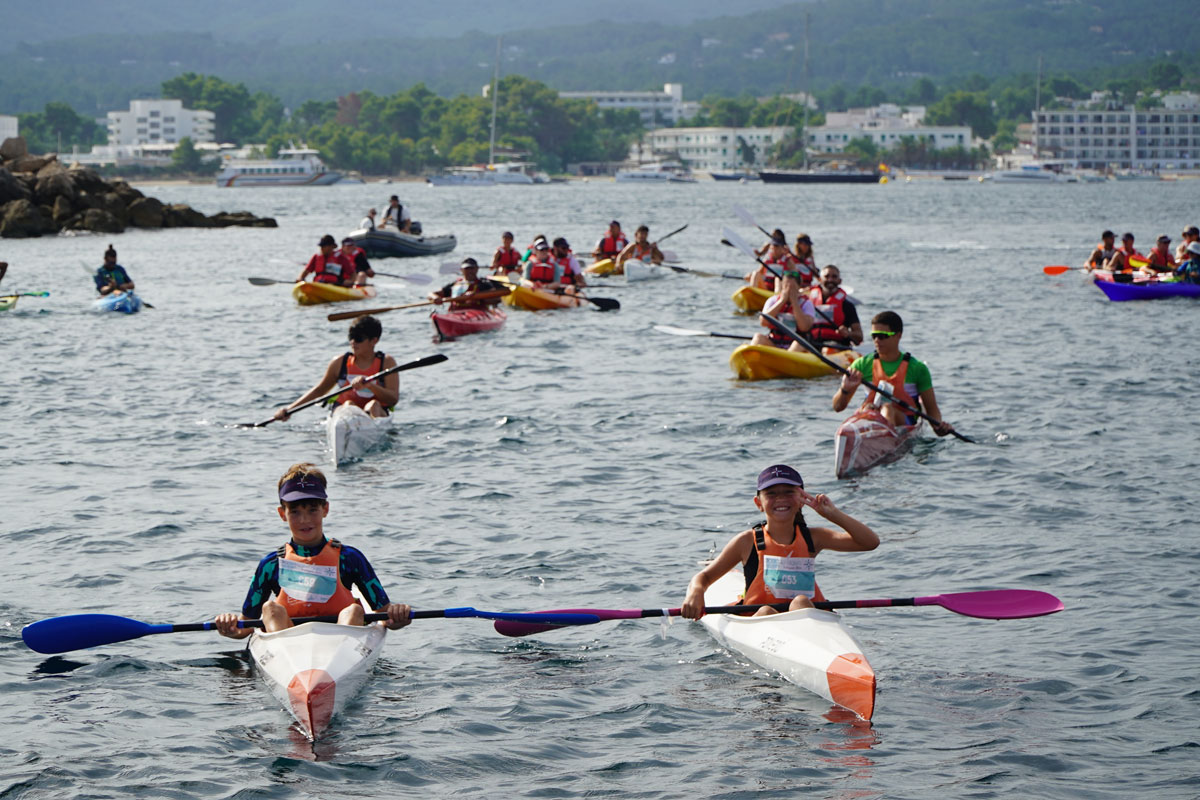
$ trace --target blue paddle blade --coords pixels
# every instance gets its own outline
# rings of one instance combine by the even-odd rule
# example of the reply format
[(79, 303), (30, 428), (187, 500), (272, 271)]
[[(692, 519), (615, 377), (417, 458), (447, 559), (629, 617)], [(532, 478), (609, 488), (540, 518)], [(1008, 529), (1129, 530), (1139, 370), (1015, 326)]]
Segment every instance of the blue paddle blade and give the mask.
[(120, 616), (101, 614), (82, 614), (50, 618), (32, 623), (22, 628), (22, 638), (29, 648), (42, 654), (55, 654), (133, 639), (157, 632), (160, 627)]

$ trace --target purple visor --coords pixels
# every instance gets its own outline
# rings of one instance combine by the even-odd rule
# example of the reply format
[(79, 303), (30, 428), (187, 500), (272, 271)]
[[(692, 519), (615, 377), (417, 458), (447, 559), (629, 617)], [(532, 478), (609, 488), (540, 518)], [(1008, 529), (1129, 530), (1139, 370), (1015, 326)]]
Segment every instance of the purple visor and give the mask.
[(774, 465), (762, 471), (758, 477), (757, 490), (761, 491), (771, 486), (782, 484), (794, 485), (803, 488), (804, 484), (801, 475), (792, 467), (785, 465)]
[(316, 478), (309, 476), (300, 476), (288, 480), (279, 489), (279, 499), (283, 502), (293, 502), (306, 499), (312, 499), (327, 500), (325, 486)]

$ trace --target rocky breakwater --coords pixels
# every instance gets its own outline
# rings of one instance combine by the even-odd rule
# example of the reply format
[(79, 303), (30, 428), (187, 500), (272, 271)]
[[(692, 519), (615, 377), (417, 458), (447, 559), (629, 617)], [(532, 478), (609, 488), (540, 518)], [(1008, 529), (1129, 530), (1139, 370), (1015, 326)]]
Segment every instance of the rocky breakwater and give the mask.
[(36, 237), (65, 231), (122, 232), (128, 227), (145, 228), (206, 227), (278, 227), (274, 219), (257, 217), (248, 212), (222, 212), (208, 216), (184, 204), (166, 204), (137, 190), (122, 180), (106, 180), (93, 170), (76, 166), (68, 168), (59, 163), (56, 155), (36, 156), (28, 153), (23, 137), (7, 138), (0, 146), (0, 238)]

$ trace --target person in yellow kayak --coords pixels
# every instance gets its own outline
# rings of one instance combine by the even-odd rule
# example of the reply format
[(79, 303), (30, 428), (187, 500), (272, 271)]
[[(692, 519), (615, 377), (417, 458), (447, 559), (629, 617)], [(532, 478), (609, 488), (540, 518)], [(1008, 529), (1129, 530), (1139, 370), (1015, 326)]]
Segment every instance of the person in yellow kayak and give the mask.
[(372, 610), (388, 614), (387, 628), (395, 630), (411, 623), (411, 608), (405, 604), (392, 603), (362, 551), (325, 536), (322, 524), (330, 509), (326, 491), (327, 479), (315, 465), (306, 462), (292, 465), (278, 481), (279, 515), (289, 528), (291, 539), (261, 559), (257, 567), (240, 613), (220, 614), (215, 619), (215, 627), (223, 635), (237, 640), (249, 636), (253, 629), (236, 627), (239, 620), (262, 619), (267, 633), (293, 627), (292, 620), (299, 617), (336, 615), (339, 625), (364, 625), (364, 607), (350, 592), (355, 586)]
[(94, 280), (98, 291), (101, 296), (106, 296), (113, 293), (132, 292), (136, 286), (127, 273), (124, 267), (117, 263), (117, 253), (110, 243), (103, 256), (103, 264), (94, 275)]
[[(815, 558), (821, 551), (866, 552), (876, 549), (880, 543), (879, 537), (871, 528), (837, 508), (827, 495), (819, 494), (814, 497), (805, 491), (801, 475), (792, 467), (780, 464), (768, 467), (759, 474), (753, 503), (766, 517), (765, 521), (731, 538), (719, 555), (690, 580), (680, 614), (686, 619), (698, 619), (704, 615), (705, 592), (712, 584), (733, 569), (740, 567), (744, 576), (744, 592), (738, 604), (788, 603), (787, 611), (814, 607), (812, 602), (825, 600), (816, 580)], [(803, 514), (803, 505), (808, 505), (822, 517), (837, 527), (808, 527)], [(755, 611), (755, 616), (780, 613), (773, 608), (765, 607)]]
[[(939, 436), (945, 436), (954, 430), (951, 424), (942, 420), (928, 366), (900, 349), (903, 327), (902, 318), (894, 311), (883, 311), (871, 319), (871, 335), (876, 352), (859, 358), (852, 363), (832, 400), (833, 411), (839, 412), (845, 409), (865, 378), (888, 392), (909, 407), (919, 409), (931, 419), (934, 432)], [(880, 397), (879, 401), (883, 402), (881, 413), (895, 427), (914, 424), (919, 418), (899, 406)], [(876, 394), (872, 389), (863, 406), (875, 404)]]
[(491, 264), (491, 268), (494, 275), (504, 276), (511, 272), (520, 270), (522, 259), (521, 253), (513, 247), (514, 236), (512, 232), (506, 231), (502, 234), (501, 246), (494, 252)]
[(612, 219), (607, 233), (599, 239), (591, 255), (595, 261), (606, 259), (615, 259), (629, 244), (627, 237), (623, 232), (619, 221)]
[(487, 299), (476, 299), (472, 296), (479, 293), (506, 289), (505, 285), (486, 279), (480, 279), (478, 275), (479, 266), (475, 259), (468, 257), (460, 265), (461, 276), (456, 280), (427, 295), (427, 299), (439, 304), (451, 299), (455, 308), (483, 308), (496, 305), (502, 301), (499, 296)]
[(353, 286), (361, 286), (366, 285), (368, 278), (373, 278), (375, 274), (368, 261), (365, 250), (357, 245), (354, 239), (348, 236), (342, 240), (342, 246), (339, 252), (353, 267), (354, 272), (353, 281)]
[[(803, 291), (807, 291), (817, 280), (818, 275), (812, 241), (808, 234), (802, 233), (796, 237), (793, 255), (796, 262), (794, 270), (795, 274), (794, 279), (798, 280)], [(785, 274), (785, 278), (794, 276)]]
[(1146, 264), (1142, 265), (1139, 270), (1143, 273), (1151, 275), (1172, 272), (1178, 265), (1170, 247), (1170, 237), (1165, 234), (1159, 236), (1154, 247), (1146, 255)]
[(758, 269), (745, 277), (753, 287), (776, 291), (781, 291), (781, 286), (791, 278), (795, 285), (789, 293), (792, 297), (799, 293), (800, 281), (795, 277), (799, 270), (798, 263), (788, 247), (784, 235), (772, 236), (764, 258)]
[(1110, 230), (1105, 230), (1101, 235), (1101, 241), (1095, 248), (1092, 253), (1088, 258), (1084, 265), (1088, 270), (1106, 268), (1106, 266), (1116, 253), (1115, 240), (1115, 234)]
[(636, 229), (634, 241), (624, 248), (616, 258), (616, 272), (621, 273), (627, 260), (632, 259), (658, 265), (662, 264), (665, 259), (656, 242), (649, 242), (649, 227), (643, 224)]
[(331, 360), (321, 380), (293, 403), (276, 411), (273, 417), (278, 420), (286, 420), (294, 408), (330, 392), (336, 387), (348, 386), (352, 388), (332, 398), (332, 404), (354, 403), (373, 417), (386, 417), (399, 398), (399, 378), (396, 372), (370, 382), (365, 379), (397, 365), (394, 358), (376, 349), (382, 334), (382, 324), (373, 316), (362, 316), (353, 320), (348, 333), (350, 351)]
[[(816, 312), (812, 301), (806, 296), (799, 294), (796, 282), (790, 282), (791, 284), (766, 300), (763, 309), (764, 314), (769, 314), (791, 329), (803, 335), (809, 334), (816, 320)], [(768, 331), (756, 333), (751, 340), (750, 345), (771, 346), (796, 352), (808, 352), (808, 350), (785, 334), (764, 317), (759, 316), (760, 323)]]
[(582, 268), (577, 258), (573, 253), (567, 240), (563, 237), (558, 237), (553, 242), (551, 252), (553, 260), (558, 264), (562, 271), (561, 283), (572, 285), (577, 289), (586, 288), (586, 282)]
[(319, 252), (311, 257), (297, 279), (298, 282), (306, 281), (308, 275), (313, 274), (313, 282), (334, 284), (342, 286), (352, 286), (356, 272), (355, 266), (343, 252), (337, 250), (337, 243), (332, 235), (326, 234), (318, 241)]
[(827, 265), (821, 270), (820, 283), (811, 289), (808, 296), (816, 311), (813, 328), (808, 333), (813, 342), (848, 349), (863, 342), (863, 335), (856, 308), (841, 286), (840, 269), (834, 265)]

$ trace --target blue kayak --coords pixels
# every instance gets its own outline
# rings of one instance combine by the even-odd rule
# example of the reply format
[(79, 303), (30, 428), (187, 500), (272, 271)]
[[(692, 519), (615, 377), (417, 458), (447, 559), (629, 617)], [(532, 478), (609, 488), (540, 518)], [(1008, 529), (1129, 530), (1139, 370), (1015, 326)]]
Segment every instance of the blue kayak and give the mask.
[(131, 314), (140, 310), (143, 304), (141, 299), (133, 292), (114, 293), (98, 298), (93, 305), (93, 310), (106, 313), (110, 311)]
[(1179, 296), (1194, 297), (1200, 297), (1200, 284), (1177, 282), (1148, 281), (1141, 283), (1118, 283), (1106, 281), (1096, 281), (1096, 285), (1100, 287), (1111, 301), (1145, 300)]

